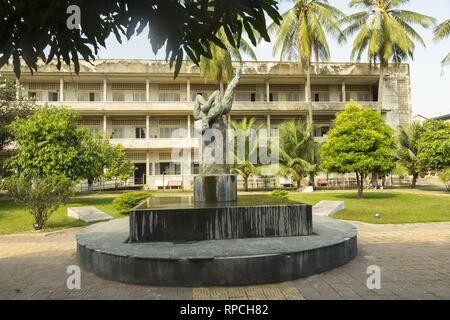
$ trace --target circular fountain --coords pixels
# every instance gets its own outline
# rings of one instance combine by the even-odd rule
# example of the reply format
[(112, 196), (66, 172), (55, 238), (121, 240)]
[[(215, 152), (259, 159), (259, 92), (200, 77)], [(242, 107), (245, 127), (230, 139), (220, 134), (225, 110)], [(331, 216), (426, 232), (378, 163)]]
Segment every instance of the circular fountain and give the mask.
[[(165, 286), (225, 286), (263, 284), (291, 280), (325, 271), (343, 265), (355, 257), (357, 252), (357, 230), (348, 223), (321, 216), (312, 216), (312, 206), (266, 195), (258, 195), (256, 204), (254, 195), (237, 197), (237, 178), (229, 173), (229, 165), (214, 161), (202, 164), (201, 173), (194, 179), (194, 196), (150, 198), (131, 210), (128, 218), (118, 219), (89, 226), (77, 234), (77, 257), (80, 264), (88, 271), (107, 279), (138, 284)], [(216, 129), (223, 133), (225, 126), (222, 119), (231, 109), (234, 92), (240, 77), (240, 68), (222, 97), (217, 90), (206, 102), (201, 96), (197, 96), (194, 111), (194, 117), (203, 134), (209, 129)], [(219, 150), (225, 156), (226, 135), (219, 134), (223, 139), (203, 141), (202, 147), (204, 151)]]

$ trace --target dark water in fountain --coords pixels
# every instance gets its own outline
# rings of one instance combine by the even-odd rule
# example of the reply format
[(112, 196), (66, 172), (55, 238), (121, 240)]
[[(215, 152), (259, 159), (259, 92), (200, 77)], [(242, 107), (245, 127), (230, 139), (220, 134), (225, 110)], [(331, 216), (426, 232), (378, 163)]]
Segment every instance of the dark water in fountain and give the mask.
[(210, 203), (194, 202), (193, 196), (167, 197), (153, 197), (146, 200), (138, 206), (133, 209), (134, 211), (141, 210), (164, 209), (189, 209), (212, 208), (242, 207), (262, 206), (285, 205), (292, 205), (301, 204), (301, 203), (290, 200), (284, 198), (267, 195), (244, 195), (238, 197), (238, 201), (228, 202)]

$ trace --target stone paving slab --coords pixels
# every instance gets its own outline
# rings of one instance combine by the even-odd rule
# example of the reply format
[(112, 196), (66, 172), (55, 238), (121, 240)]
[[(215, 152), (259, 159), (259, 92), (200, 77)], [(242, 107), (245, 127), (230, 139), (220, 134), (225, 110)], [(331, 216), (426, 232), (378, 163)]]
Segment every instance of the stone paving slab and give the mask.
[[(75, 233), (81, 228), (74, 228), (47, 234), (0, 235), (0, 299), (171, 299), (304, 299), (370, 300), (377, 299), (450, 299), (450, 222), (421, 224), (377, 225), (358, 222), (351, 222), (358, 230), (358, 254), (356, 258), (344, 266), (313, 276), (293, 281), (261, 286), (234, 287), (186, 288), (139, 286), (104, 280), (81, 269), (81, 290), (69, 290), (66, 286), (68, 275), (66, 271), (68, 265), (77, 265)], [(381, 270), (381, 290), (369, 290), (366, 285), (368, 276), (367, 269), (371, 265), (378, 265)]]
[(100, 210), (95, 207), (91, 206), (86, 206), (82, 207), (70, 207), (67, 209), (67, 213), (69, 217), (72, 217), (76, 219), (79, 219), (86, 222), (91, 222), (108, 220), (113, 219), (113, 217)]
[(327, 201), (323, 200), (318, 203), (312, 207), (312, 211), (313, 215), (328, 216), (329, 216), (335, 213), (344, 209), (344, 201)]

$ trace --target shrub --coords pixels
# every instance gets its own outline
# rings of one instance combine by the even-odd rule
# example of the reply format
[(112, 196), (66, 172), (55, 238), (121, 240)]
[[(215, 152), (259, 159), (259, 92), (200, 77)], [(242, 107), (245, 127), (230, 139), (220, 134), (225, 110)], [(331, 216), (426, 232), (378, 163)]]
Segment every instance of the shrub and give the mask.
[(60, 205), (66, 203), (73, 194), (72, 183), (69, 179), (63, 176), (51, 176), (43, 178), (35, 177), (11, 176), (12, 177), (5, 178), (1, 187), (8, 190), (9, 194), (16, 202), (24, 204), (27, 210), (31, 213), (34, 218), (35, 222), (40, 228), (44, 229), (50, 216), (57, 210)]
[(275, 190), (271, 193), (273, 196), (287, 198), (289, 194), (290, 193), (286, 190)]
[(113, 207), (118, 211), (123, 214), (127, 213), (133, 208), (139, 204), (146, 199), (152, 196), (152, 193), (144, 191), (139, 191), (135, 192), (131, 192), (125, 193), (113, 200)]
[(443, 172), (439, 174), (439, 177), (441, 181), (445, 184), (447, 191), (450, 191), (450, 167)]

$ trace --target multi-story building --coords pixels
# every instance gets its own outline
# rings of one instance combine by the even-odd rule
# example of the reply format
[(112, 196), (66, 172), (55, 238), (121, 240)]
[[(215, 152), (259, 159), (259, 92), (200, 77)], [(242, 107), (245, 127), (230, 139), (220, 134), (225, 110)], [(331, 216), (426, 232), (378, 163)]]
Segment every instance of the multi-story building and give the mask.
[[(90, 64), (82, 61), (78, 75), (64, 64), (58, 72), (55, 61), (47, 65), (41, 64), (33, 76), (24, 66), (20, 80), (24, 92), (18, 93), (54, 105), (67, 105), (80, 112), (82, 119), (79, 124), (89, 127), (93, 133), (105, 132), (112, 142), (123, 144), (129, 159), (138, 167), (133, 181), (137, 184), (146, 184), (152, 189), (164, 186), (179, 186), (191, 189), (193, 174), (198, 173), (198, 161), (193, 152), (198, 146), (198, 141), (192, 138), (193, 126), (193, 101), (198, 93), (205, 97), (219, 88), (219, 84), (204, 79), (200, 76), (198, 67), (188, 62), (184, 63), (178, 77), (174, 79), (173, 72), (165, 61), (145, 60), (97, 60)], [(378, 96), (379, 70), (366, 64), (342, 63), (321, 63), (318, 72), (312, 67), (311, 84), (311, 95), (314, 124), (319, 127), (315, 133), (318, 140), (323, 142), (337, 112), (342, 111), (347, 102), (351, 99), (363, 106), (376, 108), (378, 99), (382, 99), (383, 105), (382, 113), (387, 123), (394, 128), (403, 123), (409, 123), (411, 118), (411, 105), (409, 65), (405, 64), (390, 67), (387, 73), (382, 97)], [(265, 62), (244, 62), (243, 74), (235, 95), (235, 100), (230, 116), (231, 120), (238, 121), (245, 117), (254, 117), (264, 128), (272, 130), (285, 120), (296, 118), (306, 120), (308, 113), (305, 91), (306, 74), (294, 63)], [(192, 156), (189, 164), (181, 164), (171, 160), (171, 149), (182, 146), (191, 150)], [(11, 64), (0, 69), (0, 73), (7, 78), (15, 79)], [(179, 128), (185, 128), (189, 135), (175, 138), (172, 133)]]

